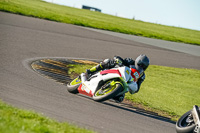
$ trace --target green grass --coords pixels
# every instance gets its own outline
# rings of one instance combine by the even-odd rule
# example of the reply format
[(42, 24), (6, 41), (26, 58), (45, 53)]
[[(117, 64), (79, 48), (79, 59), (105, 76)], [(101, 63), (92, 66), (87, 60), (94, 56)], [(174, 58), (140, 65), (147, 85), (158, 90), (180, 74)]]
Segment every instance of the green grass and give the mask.
[(127, 19), (109, 15), (97, 12), (93, 12), (88, 10), (78, 9), (54, 4), (45, 2), (40, 0), (0, 0), (0, 11), (12, 12), (13, 13), (45, 19), (60, 22), (72, 24), (100, 29), (129, 34), (154, 38), (179, 42), (188, 43), (198, 45), (200, 45), (200, 31), (192, 30), (181, 28), (156, 24), (144, 22), (136, 20)]
[(87, 71), (85, 70), (95, 65), (80, 64), (80, 65), (75, 64), (71, 64), (67, 66), (69, 68), (68, 73), (72, 79), (77, 77), (77, 75), (79, 75), (81, 73)]
[[(177, 68), (169, 67), (162, 66), (150, 65), (146, 72), (146, 78), (144, 82), (142, 83), (141, 88), (139, 92), (133, 95), (126, 93), (126, 97), (125, 98), (135, 103), (140, 104), (151, 109), (155, 111), (162, 111), (166, 113), (171, 116), (180, 116), (187, 111), (191, 109), (192, 109), (193, 105), (200, 105), (200, 96), (199, 98), (200, 90), (200, 70), (190, 69)], [(70, 72), (74, 71), (78, 73), (84, 72), (86, 68), (88, 68), (87, 69), (92, 67), (92, 65), (88, 65), (84, 69), (83, 66), (75, 65), (74, 66), (74, 70), (72, 66), (70, 69)]]
[(27, 111), (19, 109), (18, 109), (7, 104), (6, 104), (0, 100), (0, 133), (36, 133), (34, 132), (41, 133), (91, 133), (93, 132), (85, 129), (78, 128), (77, 126), (76, 126), (65, 123), (60, 123), (54, 120), (48, 118), (32, 111)]

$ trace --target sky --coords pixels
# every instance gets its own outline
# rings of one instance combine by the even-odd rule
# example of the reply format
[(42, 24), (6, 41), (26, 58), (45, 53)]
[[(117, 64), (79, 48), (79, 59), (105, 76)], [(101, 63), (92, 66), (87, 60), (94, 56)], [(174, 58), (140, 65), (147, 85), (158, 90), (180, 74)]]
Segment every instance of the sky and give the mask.
[(200, 31), (200, 0), (43, 0), (45, 1), (77, 8), (82, 8), (82, 5), (90, 6), (96, 8), (101, 9), (102, 13), (108, 14), (121, 17), (138, 20), (165, 25), (173, 26), (177, 27), (181, 27)]

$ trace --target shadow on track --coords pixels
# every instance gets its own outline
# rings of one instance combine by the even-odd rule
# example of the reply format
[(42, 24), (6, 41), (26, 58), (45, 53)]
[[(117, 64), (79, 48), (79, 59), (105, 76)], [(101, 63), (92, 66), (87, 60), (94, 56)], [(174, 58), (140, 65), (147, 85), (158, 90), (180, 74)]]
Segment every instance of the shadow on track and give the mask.
[[(134, 107), (133, 105), (125, 103), (117, 103), (113, 100), (106, 100), (108, 101), (100, 102), (105, 105), (110, 106), (123, 110), (127, 111), (141, 115), (155, 119), (166, 122), (174, 124), (176, 124), (176, 122), (171, 120), (171, 119), (167, 117), (161, 116), (154, 112), (145, 110), (140, 108)], [(87, 99), (92, 100), (92, 98), (85, 95), (79, 94), (76, 96), (82, 97)], [(72, 95), (74, 95), (73, 93)], [(98, 103), (100, 103), (99, 101)]]
[(149, 111), (144, 110), (133, 106), (129, 104), (124, 103), (120, 103), (119, 105), (112, 104), (112, 103), (105, 102), (102, 104), (104, 104), (118, 108), (124, 110), (139, 114), (144, 116), (149, 117), (163, 121), (168, 122), (173, 124), (177, 123), (173, 121), (169, 118), (161, 116), (156, 113)]

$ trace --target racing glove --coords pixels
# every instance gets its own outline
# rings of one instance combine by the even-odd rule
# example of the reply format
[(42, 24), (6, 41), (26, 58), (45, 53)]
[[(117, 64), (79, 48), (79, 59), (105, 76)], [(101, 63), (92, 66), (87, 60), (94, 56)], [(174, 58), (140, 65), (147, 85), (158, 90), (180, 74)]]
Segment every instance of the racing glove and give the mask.
[(124, 60), (119, 56), (115, 56), (114, 59), (115, 65), (122, 66), (124, 65)]

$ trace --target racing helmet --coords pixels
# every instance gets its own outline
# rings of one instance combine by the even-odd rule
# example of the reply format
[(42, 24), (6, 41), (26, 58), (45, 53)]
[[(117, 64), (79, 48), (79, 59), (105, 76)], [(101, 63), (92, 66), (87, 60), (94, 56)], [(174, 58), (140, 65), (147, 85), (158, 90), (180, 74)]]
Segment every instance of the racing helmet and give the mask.
[(135, 66), (137, 70), (142, 69), (143, 69), (144, 72), (148, 67), (150, 63), (149, 59), (146, 55), (142, 54), (138, 56), (135, 61)]

